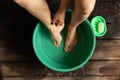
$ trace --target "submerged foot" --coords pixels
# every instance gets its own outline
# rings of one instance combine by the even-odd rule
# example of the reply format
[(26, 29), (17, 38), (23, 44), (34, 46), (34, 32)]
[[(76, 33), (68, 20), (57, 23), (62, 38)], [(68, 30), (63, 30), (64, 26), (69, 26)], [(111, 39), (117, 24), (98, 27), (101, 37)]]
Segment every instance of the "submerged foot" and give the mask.
[(62, 37), (60, 33), (61, 32), (53, 32), (55, 33), (51, 32), (51, 39), (53, 43), (54, 46), (59, 47), (62, 39)]
[(77, 44), (78, 40), (77, 39), (76, 31), (76, 27), (74, 27), (70, 25), (68, 27), (67, 35), (65, 43), (65, 49), (64, 47), (65, 52), (69, 52), (72, 51)]

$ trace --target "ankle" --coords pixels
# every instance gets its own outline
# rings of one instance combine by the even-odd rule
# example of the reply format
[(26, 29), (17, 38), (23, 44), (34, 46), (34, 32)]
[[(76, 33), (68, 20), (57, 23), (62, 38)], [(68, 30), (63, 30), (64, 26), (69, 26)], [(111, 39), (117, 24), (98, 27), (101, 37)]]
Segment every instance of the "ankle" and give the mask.
[(70, 21), (69, 28), (72, 29), (76, 29), (78, 25), (79, 24), (75, 24), (71, 22)]

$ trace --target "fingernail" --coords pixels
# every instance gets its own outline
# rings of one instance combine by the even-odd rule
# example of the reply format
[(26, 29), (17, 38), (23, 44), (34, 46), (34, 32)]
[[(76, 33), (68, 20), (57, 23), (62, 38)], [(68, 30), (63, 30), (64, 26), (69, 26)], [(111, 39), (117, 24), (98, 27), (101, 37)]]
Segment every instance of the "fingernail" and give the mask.
[(52, 25), (53, 25), (53, 23), (49, 23)]
[(57, 25), (59, 24), (55, 23), (56, 26), (59, 26)]

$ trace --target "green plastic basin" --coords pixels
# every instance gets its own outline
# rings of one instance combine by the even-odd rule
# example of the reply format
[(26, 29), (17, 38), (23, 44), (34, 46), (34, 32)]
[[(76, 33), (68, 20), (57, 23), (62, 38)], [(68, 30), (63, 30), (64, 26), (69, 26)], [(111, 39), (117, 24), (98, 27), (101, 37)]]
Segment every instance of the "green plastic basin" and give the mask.
[[(65, 26), (65, 28), (61, 33), (61, 34), (63, 38), (62, 42), (61, 43), (60, 47), (56, 48), (52, 43), (50, 36), (50, 34), (48, 30), (44, 24), (40, 22), (36, 25), (33, 35), (33, 47), (36, 55), (39, 60), (46, 66), (51, 69), (55, 71), (62, 72), (66, 72), (73, 71), (82, 67), (86, 64), (91, 57), (94, 51), (94, 50), (96, 43), (96, 35), (95, 37), (94, 32), (90, 22), (88, 21), (90, 20), (86, 20), (81, 24), (79, 25), (77, 29), (78, 43), (76, 47), (72, 51), (68, 53), (64, 52), (65, 39), (67, 30), (66, 27), (68, 26)], [(65, 14), (67, 14), (65, 22), (66, 23), (67, 23), (69, 19), (70, 21), (70, 11), (69, 11)]]

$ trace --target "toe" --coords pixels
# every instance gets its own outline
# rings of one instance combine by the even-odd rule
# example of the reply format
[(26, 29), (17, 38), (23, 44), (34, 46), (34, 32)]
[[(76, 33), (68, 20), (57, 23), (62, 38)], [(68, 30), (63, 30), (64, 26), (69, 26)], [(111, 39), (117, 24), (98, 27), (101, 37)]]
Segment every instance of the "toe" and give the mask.
[(51, 39), (54, 46), (56, 46), (56, 42), (51, 35)]
[(59, 41), (55, 40), (56, 45), (54, 46), (59, 47), (60, 43)]
[(57, 37), (53, 37), (51, 34), (51, 39), (53, 44), (55, 47), (59, 47), (62, 39), (62, 38), (59, 34), (59, 38)]
[(53, 45), (56, 47), (58, 47), (58, 43), (55, 39), (51, 38), (52, 40)]
[(59, 40), (56, 41), (56, 47), (59, 47), (61, 43), (62, 37), (60, 36)]
[(71, 52), (74, 48), (70, 45), (66, 47), (65, 47), (64, 51), (65, 49), (65, 52)]
[(68, 52), (72, 51), (71, 50), (71, 46), (68, 47)]
[(54, 45), (55, 46), (57, 47), (57, 41), (55, 39), (53, 43)]
[(66, 46), (64, 50), (66, 52), (68, 52), (68, 48)]
[(51, 24), (55, 24), (57, 20), (57, 19), (58, 18), (54, 17), (51, 22)]
[(59, 47), (60, 45), (60, 43), (56, 42), (56, 47)]
[(64, 50), (65, 52), (69, 52), (69, 48), (66, 44)]

